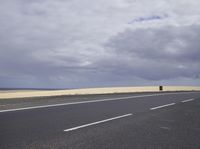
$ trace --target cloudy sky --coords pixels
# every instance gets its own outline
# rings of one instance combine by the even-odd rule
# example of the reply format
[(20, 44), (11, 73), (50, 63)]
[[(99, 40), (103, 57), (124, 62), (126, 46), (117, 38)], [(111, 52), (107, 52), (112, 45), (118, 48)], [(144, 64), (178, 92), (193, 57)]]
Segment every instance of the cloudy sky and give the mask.
[(73, 88), (92, 87), (115, 86), (167, 85), (200, 85), (200, 0), (87, 0), (2, 0), (0, 7), (0, 87), (57, 88)]

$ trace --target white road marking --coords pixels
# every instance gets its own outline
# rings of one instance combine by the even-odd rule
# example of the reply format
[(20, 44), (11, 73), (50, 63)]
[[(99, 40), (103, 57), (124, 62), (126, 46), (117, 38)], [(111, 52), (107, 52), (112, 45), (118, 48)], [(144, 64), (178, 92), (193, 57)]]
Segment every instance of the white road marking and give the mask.
[(127, 114), (115, 117), (103, 120), (91, 123), (79, 126), (67, 129), (63, 130), (66, 132), (72, 131), (75, 130), (86, 127), (99, 124), (102, 123), (103, 123), (114, 120), (122, 118), (127, 117), (132, 115), (132, 113), (128, 114)]
[(20, 108), (10, 109), (4, 110), (0, 110), (0, 113), (7, 112), (17, 111), (26, 110), (35, 109), (44, 108), (53, 107), (62, 106), (71, 105), (80, 104), (89, 103), (102, 102), (107, 101), (122, 100), (126, 99), (139, 98), (148, 97), (159, 96), (168, 95), (179, 94), (183, 94), (196, 93), (198, 92), (181, 92), (179, 93), (165, 93), (151, 94), (145, 95), (129, 96), (125, 97), (111, 98), (104, 99), (94, 100), (85, 101), (75, 102), (62, 103), (58, 104), (45, 105), (39, 106), (35, 106)]
[(189, 100), (180, 101), (183, 103), (193, 101), (195, 99), (187, 99)]
[(175, 105), (175, 103), (171, 103), (169, 104), (163, 105), (151, 108), (150, 110), (154, 110), (165, 107)]

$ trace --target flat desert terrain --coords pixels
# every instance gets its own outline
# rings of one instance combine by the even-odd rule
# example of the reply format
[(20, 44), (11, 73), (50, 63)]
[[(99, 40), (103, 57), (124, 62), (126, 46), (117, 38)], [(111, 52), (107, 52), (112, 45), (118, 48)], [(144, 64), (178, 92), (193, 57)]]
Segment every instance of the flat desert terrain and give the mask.
[[(145, 92), (158, 92), (159, 90), (159, 86), (147, 86), (143, 87), (119, 87), (101, 88), (91, 88), (79, 89), (61, 90), (56, 90), (48, 91), (42, 90), (40, 91), (36, 90), (32, 90), (10, 91), (1, 91), (0, 94), (0, 99), (18, 98), (33, 97), (38, 97), (53, 96), (72, 95), (78, 95), (97, 94), (102, 94), (121, 93), (126, 93)], [(163, 91), (200, 91), (200, 87), (198, 86), (163, 86)]]

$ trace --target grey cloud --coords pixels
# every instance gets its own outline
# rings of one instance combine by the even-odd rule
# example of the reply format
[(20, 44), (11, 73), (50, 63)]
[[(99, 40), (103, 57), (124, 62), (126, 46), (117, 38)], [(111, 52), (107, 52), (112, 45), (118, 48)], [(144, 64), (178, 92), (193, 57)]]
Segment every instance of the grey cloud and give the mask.
[[(158, 21), (146, 21), (154, 23), (153, 28), (146, 28), (149, 24), (127, 24), (132, 20), (141, 16), (147, 17), (157, 14), (164, 14), (169, 12), (170, 16), (164, 19), (165, 22), (173, 16), (174, 11), (165, 6), (169, 6), (167, 1), (163, 3), (159, 4), (159, 0), (148, 2), (144, 0), (142, 2), (123, 0), (103, 0), (99, 1), (87, 0), (82, 1), (78, 0), (28, 0), (7, 0), (1, 2), (0, 11), (0, 87), (6, 86), (35, 87), (78, 87), (101, 86), (110, 86), (114, 85), (119, 86), (150, 84), (164, 80), (180, 78), (187, 78), (198, 79), (199, 75), (199, 61), (200, 57), (198, 40), (200, 32), (198, 25), (185, 26), (179, 25), (179, 27), (160, 25)], [(182, 15), (184, 10), (179, 8), (179, 14)], [(191, 17), (193, 11), (189, 10)], [(146, 12), (142, 11), (145, 6)], [(196, 13), (200, 9), (195, 9)], [(176, 3), (173, 7), (177, 8)], [(148, 7), (151, 5), (156, 7)], [(139, 25), (141, 29), (137, 29)]]
[(127, 30), (119, 34), (115, 37), (111, 38), (110, 42), (107, 45), (115, 50), (115, 52), (119, 52), (140, 56), (141, 58), (160, 59), (164, 60), (164, 59), (176, 61), (176, 59), (181, 60), (187, 61), (189, 60), (193, 61), (196, 60), (198, 61), (200, 57), (199, 52), (200, 52), (199, 47), (199, 43), (200, 27), (198, 26), (189, 26), (187, 27), (171, 27), (153, 28), (133, 30)]
[(105, 46), (109, 49), (115, 53), (116, 58), (120, 58), (115, 65), (116, 69), (119, 64), (117, 63), (121, 63), (128, 60), (125, 59), (130, 59), (129, 61), (123, 64), (122, 70), (128, 71), (127, 73), (140, 77), (147, 79), (151, 79), (156, 80), (173, 78), (180, 77), (192, 77), (199, 76), (200, 72), (200, 51), (199, 49), (200, 45), (199, 41), (200, 31), (200, 26), (196, 26), (174, 27), (169, 27), (155, 28), (132, 30), (129, 29), (111, 38), (109, 42)]

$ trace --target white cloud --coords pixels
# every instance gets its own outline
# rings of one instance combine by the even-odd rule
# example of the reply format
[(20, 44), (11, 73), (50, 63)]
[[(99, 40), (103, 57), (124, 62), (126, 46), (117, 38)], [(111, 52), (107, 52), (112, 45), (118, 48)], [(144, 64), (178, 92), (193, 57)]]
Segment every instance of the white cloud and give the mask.
[[(146, 35), (151, 36), (145, 33), (145, 29), (151, 28), (152, 35), (156, 36), (155, 34), (159, 29), (164, 30), (176, 28), (189, 29), (186, 34), (181, 34), (181, 36), (187, 35), (189, 38), (183, 37), (184, 41), (180, 39), (179, 31), (174, 33), (159, 35), (160, 40), (165, 46), (165, 51), (164, 55), (153, 55), (168, 59), (170, 57), (164, 56), (166, 53), (174, 57), (178, 56), (190, 60), (186, 57), (196, 57), (188, 53), (184, 56), (184, 47), (193, 43), (195, 50), (199, 47), (194, 38), (199, 38), (199, 31), (195, 36), (194, 31), (198, 30), (200, 19), (200, 2), (196, 0), (180, 0), (176, 1), (168, 0), (134, 0), (136, 1), (128, 0), (83, 0), (71, 0), (67, 1), (63, 0), (9, 0), (1, 2), (0, 9), (0, 69), (1, 67), (0, 77), (10, 76), (15, 75), (19, 77), (24, 76), (30, 76), (39, 82), (45, 77), (44, 82), (49, 85), (49, 81), (55, 80), (51, 78), (60, 78), (57, 80), (64, 80), (65, 83), (60, 82), (56, 84), (63, 86), (68, 82), (67, 86), (73, 85), (72, 80), (84, 80), (81, 86), (88, 86), (90, 79), (87, 77), (94, 77), (96, 81), (93, 85), (103, 84), (110, 83), (105, 79), (116, 75), (108, 70), (117, 69), (113, 64), (118, 61), (118, 65), (122, 64), (127, 66), (127, 72), (130, 72), (129, 62), (137, 63), (144, 67), (142, 64), (148, 62), (147, 57), (143, 60), (135, 60), (130, 58), (128, 53), (120, 56), (121, 53), (127, 52), (122, 45), (118, 45), (121, 52), (117, 55), (114, 51), (107, 48), (105, 44), (115, 37), (120, 37), (129, 32), (138, 34), (141, 45), (135, 43), (138, 48), (150, 48), (154, 51), (153, 46), (156, 46), (146, 38), (146, 47), (142, 44), (142, 40)], [(174, 38), (173, 42), (168, 43), (166, 35)], [(199, 65), (199, 61), (194, 62), (190, 59), (192, 65)], [(144, 77), (141, 71), (136, 77)], [(160, 17), (159, 19), (147, 19), (155, 16)], [(183, 69), (182, 65), (177, 65), (178, 69)], [(110, 84), (118, 84), (115, 79)], [(187, 26), (196, 26), (197, 29), (187, 27)], [(123, 80), (120, 84), (126, 84), (127, 81)], [(13, 85), (20, 84), (13, 80)], [(143, 21), (132, 21), (144, 18)], [(130, 39), (125, 38), (124, 44)], [(151, 57), (151, 51), (143, 50), (150, 54)], [(134, 34), (131, 38), (137, 40)], [(97, 72), (102, 75), (96, 75)], [(167, 64), (162, 64), (165, 65), (170, 68)], [(175, 75), (170, 77), (177, 77)]]

